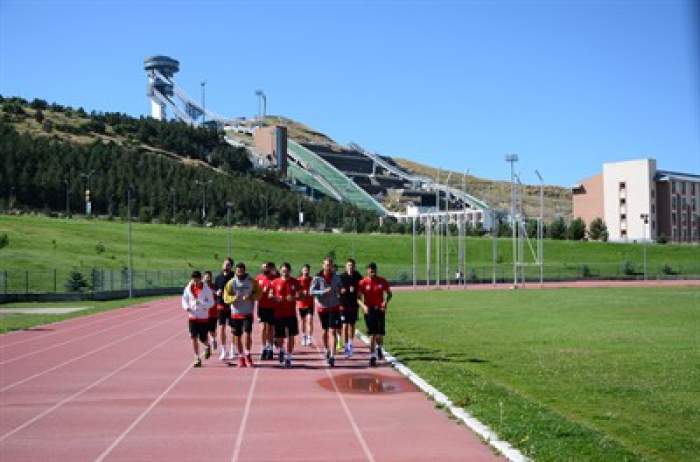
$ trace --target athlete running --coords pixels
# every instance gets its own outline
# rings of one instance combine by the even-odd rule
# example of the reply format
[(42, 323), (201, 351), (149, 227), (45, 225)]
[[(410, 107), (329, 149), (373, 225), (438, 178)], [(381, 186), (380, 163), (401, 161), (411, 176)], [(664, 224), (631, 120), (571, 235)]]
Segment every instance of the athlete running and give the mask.
[(316, 307), (318, 310), (323, 332), (323, 340), (327, 362), (329, 366), (335, 367), (335, 346), (339, 337), (339, 330), (341, 326), (340, 317), (340, 294), (342, 287), (340, 279), (333, 271), (333, 262), (332, 258), (328, 257), (323, 261), (323, 269), (313, 278), (310, 289), (310, 293), (314, 296)]
[(297, 279), (301, 288), (300, 298), (297, 302), (297, 306), (301, 320), (301, 327), (302, 335), (301, 344), (304, 346), (310, 346), (314, 344), (312, 339), (313, 333), (314, 301), (309, 292), (312, 279), (310, 275), (310, 266), (306, 263), (302, 268), (301, 274)]
[(189, 331), (192, 342), (195, 358), (194, 367), (201, 367), (201, 360), (199, 352), (199, 341), (205, 346), (204, 358), (209, 359), (211, 352), (208, 335), (209, 308), (214, 303), (213, 294), (207, 285), (202, 280), (202, 274), (198, 271), (194, 271), (191, 276), (191, 280), (185, 288), (182, 297), (182, 308), (189, 313)]
[[(217, 350), (216, 329), (217, 327), (218, 311), (216, 303), (212, 303), (209, 309), (208, 332), (209, 342), (213, 350)], [(213, 281), (213, 275), (211, 271), (205, 271), (203, 279), (205, 284), (207, 285), (212, 292), (212, 295), (215, 291), (215, 287)]]
[(252, 334), (254, 302), (261, 296), (261, 289), (257, 282), (249, 277), (244, 263), (240, 262), (236, 266), (235, 277), (230, 280), (226, 285), (224, 291), (224, 301), (231, 306), (231, 317), (230, 324), (233, 338), (238, 350), (241, 354), (238, 360), (238, 367), (253, 367), (253, 362), (251, 353), (252, 343)]
[(273, 309), (274, 303), (269, 296), (272, 282), (278, 277), (274, 262), (268, 262), (262, 266), (263, 272), (254, 278), (260, 287), (262, 292), (258, 302), (258, 316), (259, 320), (262, 325), (261, 340), (262, 349), (261, 352), (261, 360), (272, 360), (274, 355), (273, 349), (274, 329), (274, 314)]
[[(296, 302), (299, 298), (300, 288), (299, 282), (291, 276), (291, 265), (288, 263), (283, 263), (280, 268), (280, 277), (274, 280), (271, 285), (270, 297), (274, 303), (274, 324), (276, 345), (279, 349), (279, 363), (287, 368), (291, 367), (292, 354), (294, 350), (295, 342), (295, 336), (299, 333), (296, 306)], [(284, 343), (285, 337), (287, 340), (287, 350), (285, 354)]]
[(358, 315), (358, 287), (360, 282), (363, 278), (355, 269), (356, 264), (354, 259), (348, 259), (345, 266), (345, 272), (339, 276), (342, 284), (341, 297), (341, 310), (342, 332), (344, 344), (344, 352), (347, 358), (353, 357), (353, 340), (355, 336), (355, 328)]
[(229, 257), (223, 263), (221, 273), (216, 277), (214, 282), (216, 299), (218, 324), (221, 344), (220, 360), (234, 359), (236, 355), (236, 350), (232, 342), (230, 349), (227, 349), (227, 337), (226, 332), (230, 322), (230, 308), (225, 302), (223, 298), (223, 290), (226, 285), (234, 275), (232, 270), (233, 260)]
[(367, 267), (367, 276), (359, 283), (359, 292), (361, 295), (359, 302), (364, 312), (364, 317), (368, 335), (370, 336), (370, 366), (375, 368), (377, 361), (377, 356), (381, 360), (383, 356), (382, 346), (385, 333), (385, 319), (388, 303), (393, 296), (388, 283), (384, 278), (377, 276), (377, 265), (371, 262)]

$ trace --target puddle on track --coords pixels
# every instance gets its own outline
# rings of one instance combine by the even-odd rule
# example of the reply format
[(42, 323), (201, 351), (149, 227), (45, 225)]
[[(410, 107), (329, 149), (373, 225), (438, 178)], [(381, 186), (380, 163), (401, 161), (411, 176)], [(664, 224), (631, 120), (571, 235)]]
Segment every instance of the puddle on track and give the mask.
[[(350, 373), (334, 376), (335, 383), (339, 391), (343, 393), (366, 394), (388, 394), (408, 392), (418, 392), (419, 390), (415, 385), (405, 378), (399, 377), (390, 377), (377, 374), (367, 373)], [(330, 378), (324, 378), (317, 381), (320, 386), (329, 391), (336, 391)]]

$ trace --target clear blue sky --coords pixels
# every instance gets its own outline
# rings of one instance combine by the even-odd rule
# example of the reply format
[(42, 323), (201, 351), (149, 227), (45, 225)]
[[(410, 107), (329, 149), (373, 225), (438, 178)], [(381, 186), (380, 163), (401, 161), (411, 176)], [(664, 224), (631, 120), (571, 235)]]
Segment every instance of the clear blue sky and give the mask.
[(268, 113), (287, 116), (317, 128), (342, 143), (354, 141), (385, 154), (461, 171), (468, 169), (477, 176), (500, 179), (510, 176), (504, 154), (518, 153), (523, 180), (535, 183), (534, 169), (540, 169), (548, 183), (568, 186), (599, 171), (603, 162), (654, 156), (662, 169), (700, 173), (700, 121), (699, 0), (624, 1), (614, 0), (472, 1), (294, 1), (154, 1), (150, 0), (74, 1), (0, 0), (0, 94), (31, 99), (36, 97), (89, 110), (118, 111), (137, 116), (149, 113), (143, 59), (150, 54), (167, 54), (181, 61), (180, 86), (199, 99), (200, 81), (207, 80), (207, 107), (227, 116), (253, 116), (256, 110), (255, 88), (263, 88), (268, 96)]

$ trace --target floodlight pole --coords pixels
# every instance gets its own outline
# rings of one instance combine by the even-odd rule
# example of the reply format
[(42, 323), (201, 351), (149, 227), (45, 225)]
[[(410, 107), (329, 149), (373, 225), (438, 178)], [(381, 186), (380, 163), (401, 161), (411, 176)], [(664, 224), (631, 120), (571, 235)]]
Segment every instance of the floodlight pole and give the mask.
[(85, 211), (86, 216), (91, 216), (91, 202), (90, 198), (91, 178), (93, 174), (97, 171), (94, 169), (89, 173), (80, 175), (86, 180), (85, 187), (86, 213)]
[(129, 298), (133, 298), (133, 260), (132, 237), (131, 202), (132, 200), (133, 186), (129, 185), (127, 189), (127, 209), (128, 231), (128, 254), (129, 259), (128, 278), (128, 288)]
[(438, 168), (438, 173), (436, 181), (436, 246), (436, 280), (435, 282), (437, 288), (440, 284), (440, 259), (441, 255), (440, 242), (441, 229), (440, 202), (440, 192), (439, 185), (440, 171)]
[(264, 122), (266, 117), (266, 96), (263, 90), (259, 89), (254, 93), (258, 96), (259, 106), (259, 125), (260, 127), (264, 126)]
[(509, 162), (511, 166), (511, 215), (510, 219), (512, 231), (513, 257), (513, 282), (514, 288), (517, 288), (518, 283), (517, 268), (518, 255), (517, 254), (517, 246), (516, 212), (516, 197), (514, 171), (514, 163), (518, 161), (518, 154), (509, 154), (505, 156), (506, 162)]
[(195, 180), (195, 184), (202, 185), (203, 189), (202, 204), (202, 222), (204, 226), (206, 223), (206, 187), (207, 185), (212, 183), (212, 180), (203, 181)]
[(538, 232), (538, 261), (540, 268), (540, 287), (543, 288), (543, 270), (544, 266), (543, 255), (543, 223), (544, 204), (543, 195), (544, 183), (543, 178), (538, 170), (535, 170), (535, 172), (540, 181), (540, 210), (537, 233)]
[(446, 184), (446, 196), (445, 219), (445, 267), (446, 283), (448, 291), (451, 285), (451, 277), (449, 263), (449, 254), (450, 250), (449, 247), (450, 225), (449, 207), (450, 193), (450, 189), (449, 182), (452, 174), (451, 170), (448, 174)]
[(417, 217), (414, 216), (412, 222), (412, 239), (413, 259), (412, 264), (413, 262), (412, 268), (413, 284), (414, 290), (417, 286), (417, 246), (416, 225), (416, 221)]
[(649, 220), (649, 213), (643, 213), (639, 216), (643, 221), (643, 247), (644, 253), (643, 251), (644, 259), (644, 279), (646, 282), (647, 278), (647, 228)]
[(431, 257), (432, 223), (432, 218), (428, 213), (426, 216), (426, 271), (426, 287), (430, 287), (431, 263)]
[(460, 262), (461, 270), (460, 268), (461, 285), (465, 286), (467, 285), (466, 278), (466, 250), (467, 236), (466, 232), (467, 216), (466, 189), (466, 179), (469, 172), (468, 168), (463, 175), (462, 182), (463, 203), (463, 207), (461, 233), (461, 249)]

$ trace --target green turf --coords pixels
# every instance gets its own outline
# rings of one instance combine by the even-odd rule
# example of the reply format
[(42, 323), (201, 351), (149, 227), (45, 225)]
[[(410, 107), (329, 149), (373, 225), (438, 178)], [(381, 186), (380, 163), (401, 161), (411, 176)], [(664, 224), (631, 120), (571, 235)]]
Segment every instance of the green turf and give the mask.
[[(8, 233), (9, 246), (0, 249), (0, 293), (7, 283), (9, 293), (61, 290), (70, 270), (74, 267), (89, 277), (93, 267), (104, 271), (99, 276), (106, 290), (123, 288), (127, 277), (119, 271), (127, 265), (127, 224), (115, 221), (67, 219), (21, 216), (0, 216), (0, 233)], [(370, 261), (376, 261), (388, 279), (409, 281), (412, 276), (412, 236), (392, 235), (369, 235), (267, 231), (235, 228), (232, 233), (233, 256), (256, 267), (266, 259), (278, 262), (289, 261), (297, 268), (308, 261), (317, 270), (324, 256), (332, 252), (340, 260), (354, 256), (361, 266)], [(227, 251), (227, 230), (223, 228), (202, 228), (186, 226), (135, 224), (133, 228), (134, 265), (138, 272), (135, 279), (137, 287), (183, 285), (192, 268), (217, 270)], [(592, 275), (621, 276), (622, 262), (629, 260), (641, 272), (643, 249), (641, 245), (559, 241), (545, 241), (546, 275), (554, 277), (580, 276), (582, 264), (588, 264)], [(668, 264), (673, 271), (688, 275), (700, 275), (700, 246), (652, 245), (648, 247), (648, 268), (655, 279), (662, 265)], [(467, 243), (468, 276), (490, 280), (492, 272), (492, 241), (488, 238), (468, 238)], [(511, 242), (507, 239), (499, 239), (499, 278), (511, 279)], [(425, 239), (420, 237), (418, 247), (418, 278), (425, 278)], [(451, 268), (456, 271), (457, 255), (457, 242), (454, 238), (451, 245)], [(529, 268), (530, 280), (539, 276), (538, 268)]]
[(454, 292), (440, 291), (397, 292), (389, 310), (387, 348), (412, 369), (528, 455), (540, 460), (693, 460), (700, 451), (700, 287), (671, 288), (608, 288)]
[(0, 315), (0, 334), (16, 330), (22, 330), (55, 322), (119, 308), (161, 299), (162, 297), (145, 297), (143, 298), (125, 299), (106, 301), (49, 302), (37, 303), (13, 303), (0, 305), (0, 310), (11, 308), (38, 308), (71, 307), (90, 307), (89, 309), (63, 314), (20, 314)]

